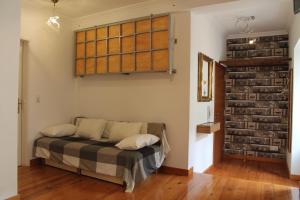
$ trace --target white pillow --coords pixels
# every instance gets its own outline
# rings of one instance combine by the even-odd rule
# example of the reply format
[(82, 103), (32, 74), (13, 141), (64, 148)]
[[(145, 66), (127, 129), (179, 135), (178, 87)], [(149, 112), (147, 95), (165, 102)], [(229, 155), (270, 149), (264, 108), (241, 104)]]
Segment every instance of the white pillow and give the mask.
[(117, 147), (121, 149), (128, 150), (136, 150), (142, 148), (146, 146), (149, 146), (154, 144), (160, 140), (157, 136), (150, 134), (138, 134), (126, 138), (122, 140), (122, 141), (115, 145)]
[(109, 138), (109, 133), (112, 126), (114, 122), (115, 121), (107, 121), (107, 122), (106, 126), (102, 135), (102, 138)]
[(71, 124), (62, 124), (60, 125), (59, 125), (48, 127), (40, 131), (42, 135), (50, 137), (60, 137), (73, 135), (76, 131), (77, 127)]
[(84, 138), (96, 140), (100, 140), (101, 137), (103, 133), (107, 121), (102, 119), (91, 119), (86, 118), (82, 119), (81, 118), (76, 134), (77, 135)]
[(108, 131), (109, 131), (109, 137), (110, 141), (117, 142), (118, 142), (124, 139), (133, 135), (140, 134), (142, 123), (136, 122), (137, 123), (129, 122), (114, 122)]

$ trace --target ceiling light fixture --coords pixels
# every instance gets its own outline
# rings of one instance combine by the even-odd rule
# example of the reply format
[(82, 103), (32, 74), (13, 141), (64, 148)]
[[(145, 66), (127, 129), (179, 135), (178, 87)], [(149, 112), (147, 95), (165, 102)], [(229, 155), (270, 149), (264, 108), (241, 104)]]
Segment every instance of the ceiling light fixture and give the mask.
[(49, 17), (48, 22), (47, 20), (47, 24), (51, 27), (55, 28), (56, 29), (60, 29), (60, 17), (55, 14), (56, 2), (57, 4), (59, 0), (51, 0), (53, 4), (53, 15)]
[[(235, 26), (239, 29), (242, 34), (250, 34), (254, 32), (252, 26), (251, 28), (251, 23), (254, 22), (255, 18), (255, 16), (246, 16), (242, 17), (239, 17), (237, 18)], [(249, 44), (254, 44), (257, 40), (254, 38), (250, 39), (249, 37)]]

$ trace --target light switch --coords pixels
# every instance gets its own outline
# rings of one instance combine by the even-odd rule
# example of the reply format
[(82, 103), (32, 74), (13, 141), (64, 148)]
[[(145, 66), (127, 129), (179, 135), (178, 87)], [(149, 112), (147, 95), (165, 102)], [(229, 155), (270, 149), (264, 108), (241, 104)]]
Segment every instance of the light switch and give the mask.
[(209, 104), (207, 107), (207, 122), (210, 122), (211, 117), (211, 113), (210, 106)]

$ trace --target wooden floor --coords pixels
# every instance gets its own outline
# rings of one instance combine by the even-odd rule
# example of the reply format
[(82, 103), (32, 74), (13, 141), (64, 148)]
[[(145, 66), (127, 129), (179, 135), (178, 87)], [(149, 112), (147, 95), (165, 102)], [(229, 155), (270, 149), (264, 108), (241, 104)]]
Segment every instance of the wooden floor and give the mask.
[[(289, 182), (288, 179), (284, 185), (284, 180), (266, 181), (269, 173), (269, 169), (263, 169), (266, 173), (259, 171), (259, 179), (253, 178), (249, 178), (251, 174), (256, 174), (255, 170), (248, 172), (249, 176), (243, 173), (242, 166), (239, 171), (231, 172), (227, 169), (235, 165), (239, 166), (234, 163), (225, 163), (218, 171), (217, 167), (210, 172), (216, 175), (206, 174), (195, 174), (191, 177), (177, 176), (161, 174), (155, 174), (141, 184), (137, 185), (133, 193), (125, 193), (121, 186), (91, 178), (78, 175), (54, 168), (45, 166), (27, 167), (19, 167), (19, 192), (22, 199), (45, 200), (95, 200), (99, 199), (134, 200), (146, 199), (153, 200), (178, 200), (184, 199), (199, 200), (214, 199), (235, 200), (249, 200), (272, 199), (284, 200), (287, 199), (299, 199), (299, 189), (296, 182)], [(261, 165), (258, 169), (262, 170)]]
[(297, 187), (299, 184), (298, 182), (290, 180), (289, 177), (288, 170), (285, 164), (272, 163), (268, 163), (253, 161), (249, 161), (243, 162), (242, 160), (232, 159), (227, 159), (218, 165), (205, 172), (208, 174), (218, 176), (236, 178), (247, 180), (256, 181), (281, 185)]

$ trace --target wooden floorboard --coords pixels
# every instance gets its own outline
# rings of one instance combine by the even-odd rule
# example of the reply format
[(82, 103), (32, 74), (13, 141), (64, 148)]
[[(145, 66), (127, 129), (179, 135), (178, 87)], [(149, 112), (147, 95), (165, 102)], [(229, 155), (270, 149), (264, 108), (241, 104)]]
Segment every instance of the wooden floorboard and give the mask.
[(293, 180), (290, 180), (289, 177), (288, 170), (285, 164), (275, 163), (268, 163), (256, 161), (247, 161), (245, 162), (241, 160), (235, 159), (226, 159), (226, 160), (206, 171), (207, 174), (218, 176), (226, 177), (243, 179), (245, 180), (256, 181), (281, 185), (287, 186), (298, 187), (299, 183)]
[[(233, 199), (242, 200), (247, 199), (251, 200), (262, 199), (299, 199), (299, 185), (295, 182), (290, 182), (282, 177), (280, 178), (280, 170), (267, 168), (264, 165), (252, 163), (247, 166), (240, 165), (234, 162), (225, 162), (224, 164), (210, 170), (215, 175), (194, 173), (191, 177), (170, 175), (158, 173), (151, 176), (145, 181), (137, 185), (133, 193), (125, 193), (121, 186), (92, 178), (78, 175), (73, 173), (47, 166), (23, 167), (19, 167), (19, 193), (22, 199), (29, 200), (89, 200), (91, 199), (96, 200), (100, 199), (111, 200), (179, 200), (215, 200), (220, 199), (229, 200)], [(230, 171), (236, 166), (236, 173)], [(238, 172), (240, 176), (235, 175)], [(259, 181), (255, 180), (259, 177)]]

